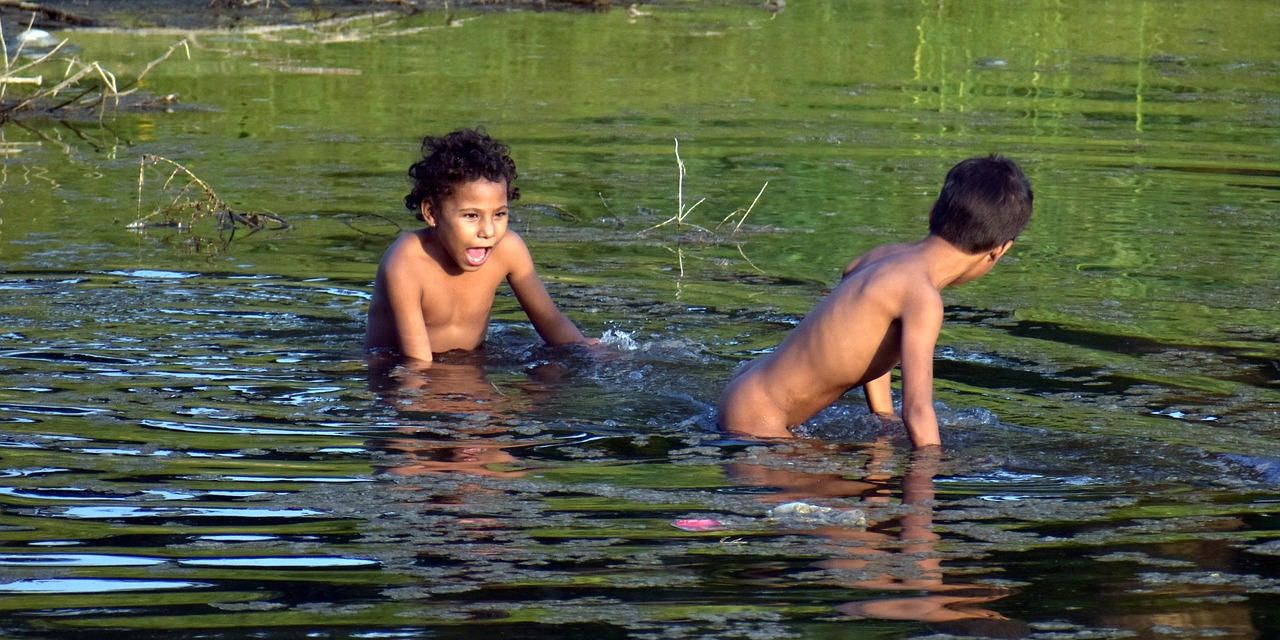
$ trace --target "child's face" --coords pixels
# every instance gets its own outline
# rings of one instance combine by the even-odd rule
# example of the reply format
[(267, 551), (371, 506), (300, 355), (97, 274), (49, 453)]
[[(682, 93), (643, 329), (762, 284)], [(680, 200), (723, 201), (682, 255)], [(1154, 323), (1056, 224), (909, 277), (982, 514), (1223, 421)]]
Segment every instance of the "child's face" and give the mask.
[(422, 203), (422, 213), (428, 224), (434, 228), (435, 237), (448, 256), (464, 271), (477, 271), (487, 262), (493, 250), (505, 235), (508, 223), (507, 186), (505, 182), (493, 182), (482, 179), (459, 185), (451, 196), (445, 199), (439, 211), (435, 211), (426, 203)]

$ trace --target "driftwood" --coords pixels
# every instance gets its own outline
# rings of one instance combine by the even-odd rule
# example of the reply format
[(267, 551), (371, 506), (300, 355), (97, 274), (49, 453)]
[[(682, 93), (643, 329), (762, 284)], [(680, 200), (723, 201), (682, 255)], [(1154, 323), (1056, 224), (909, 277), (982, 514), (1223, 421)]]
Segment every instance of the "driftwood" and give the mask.
[(24, 11), (39, 13), (49, 19), (73, 26), (92, 26), (96, 24), (92, 19), (62, 10), (23, 0), (0, 0), (0, 8), (11, 7)]

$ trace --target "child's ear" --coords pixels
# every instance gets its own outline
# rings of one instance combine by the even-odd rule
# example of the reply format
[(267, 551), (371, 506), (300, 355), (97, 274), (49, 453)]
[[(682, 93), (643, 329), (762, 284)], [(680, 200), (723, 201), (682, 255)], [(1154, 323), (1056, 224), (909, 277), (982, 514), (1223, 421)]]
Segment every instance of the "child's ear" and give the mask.
[(424, 199), (420, 204), (420, 212), (418, 217), (425, 222), (429, 226), (436, 227), (436, 222), (432, 213), (429, 201)]
[(997, 262), (1011, 247), (1014, 241), (1010, 240), (1004, 243), (995, 249), (991, 251), (990, 256), (989, 256), (992, 262)]

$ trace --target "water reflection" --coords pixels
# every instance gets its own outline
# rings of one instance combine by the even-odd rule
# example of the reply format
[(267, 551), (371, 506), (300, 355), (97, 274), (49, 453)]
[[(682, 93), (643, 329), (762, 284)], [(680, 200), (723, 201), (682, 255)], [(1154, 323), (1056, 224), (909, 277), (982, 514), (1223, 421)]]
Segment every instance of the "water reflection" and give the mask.
[(509, 414), (521, 409), (522, 399), (518, 396), (508, 396), (488, 380), (484, 367), (484, 356), (482, 352), (461, 354), (451, 353), (425, 367), (400, 367), (392, 357), (379, 355), (369, 357), (369, 386), (382, 400), (399, 411), (469, 415), (480, 414)]
[[(0, 128), (0, 453), (2, 635), (18, 637), (398, 636), (649, 637), (916, 637), (931, 629), (990, 636), (1031, 622), (1040, 638), (1280, 637), (1280, 574), (1276, 293), (1274, 43), (1278, 14), (1241, 1), (1218, 3), (1210, 22), (1190, 3), (1066, 3), (1035, 0), (1014, 12), (991, 3), (793, 3), (773, 21), (759, 6), (650, 7), (636, 24), (594, 15), (490, 12), (458, 29), (324, 46), (266, 41), (246, 32), (156, 73), (154, 87), (211, 107), (158, 116), (126, 113), (98, 124), (25, 121)], [(1005, 280), (958, 291), (949, 308), (938, 394), (950, 407), (952, 454), (933, 477), (899, 448), (812, 444), (753, 455), (686, 420), (717, 394), (734, 363), (777, 341), (853, 251), (915, 233), (938, 166), (975, 147), (1027, 156), (1046, 200)], [(487, 363), (445, 357), (455, 368), (369, 373), (354, 361), (370, 279), (393, 225), (373, 225), (401, 190), (401, 136), (422, 126), (423, 111), (439, 122), (478, 123), (517, 137), (531, 167), (524, 222), (550, 289), (589, 324), (635, 337), (618, 361), (541, 355), (512, 298), (499, 296)], [(159, 153), (189, 167), (237, 209), (277, 212), (293, 226), (223, 244), (214, 222), (127, 232), (129, 222), (174, 198), (148, 173), (139, 212), (139, 156)], [(762, 513), (783, 500), (865, 509), (868, 530), (798, 527), (782, 534)], [(111, 66), (150, 59), (172, 42), (169, 34), (81, 33), (84, 50)], [(750, 202), (766, 180), (769, 187), (731, 244), (691, 232)], [(837, 411), (813, 436), (868, 443), (886, 432)], [(640, 234), (676, 211), (680, 187), (690, 203), (706, 198), (682, 229)], [(724, 532), (688, 533), (667, 523), (686, 514), (727, 523)], [(362, 70), (362, 76), (281, 72), (282, 66)], [(680, 186), (670, 142), (678, 137), (689, 172)], [(458, 87), (453, 100), (430, 94), (433, 86)], [(745, 488), (724, 486), (726, 465)], [(419, 63), (428, 39), (434, 64)]]
[[(487, 416), (495, 420), (513, 420), (545, 404), (550, 399), (549, 392), (572, 374), (571, 365), (611, 361), (610, 351), (603, 349), (576, 350), (572, 348), (550, 348), (539, 352), (536, 346), (521, 344), (500, 344), (495, 348), (486, 347), (475, 351), (453, 351), (438, 355), (429, 366), (402, 366), (397, 358), (382, 353), (366, 356), (370, 389), (383, 402), (401, 413), (447, 414), (456, 417), (468, 416), (475, 418)], [(585, 354), (590, 357), (579, 361), (559, 362), (559, 356), (570, 356)], [(528, 360), (532, 352), (551, 354), (552, 358)], [(494, 375), (502, 378), (501, 386), (492, 380)], [(494, 342), (503, 343), (501, 337)]]
[[(1199, 540), (1194, 542), (1170, 542), (1143, 547), (1144, 551), (1117, 551), (1095, 558), (1104, 567), (1095, 570), (1115, 577), (1101, 582), (1101, 590), (1111, 608), (1100, 613), (1098, 622), (1106, 626), (1130, 630), (1139, 638), (1206, 636), (1211, 635), (1234, 638), (1257, 638), (1272, 637), (1253, 624), (1255, 619), (1267, 617), (1262, 608), (1247, 605), (1247, 594), (1265, 584), (1274, 589), (1275, 581), (1250, 574), (1259, 566), (1257, 557), (1251, 558), (1236, 545)], [(1184, 528), (1208, 534), (1226, 535), (1248, 529), (1243, 518), (1229, 516), (1181, 524)], [(1180, 606), (1171, 608), (1167, 602), (1178, 602)]]
[(410, 476), (426, 474), (455, 473), (479, 476), (514, 478), (522, 476), (529, 471), (520, 460), (510, 453), (508, 449), (532, 446), (539, 443), (514, 443), (508, 440), (489, 439), (482, 437), (473, 437), (461, 440), (419, 439), (406, 432), (405, 437), (383, 439), (376, 442), (376, 446), (403, 457), (398, 463), (383, 470), (387, 473), (402, 476)]
[[(867, 529), (820, 525), (812, 532), (828, 541), (831, 557), (816, 563), (849, 589), (867, 592), (867, 596), (835, 607), (849, 617), (922, 622), (938, 632), (977, 637), (1016, 638), (1030, 635), (1030, 626), (982, 606), (1011, 595), (1007, 587), (979, 583), (946, 581), (942, 558), (935, 545), (942, 538), (932, 530), (936, 495), (934, 480), (941, 459), (938, 451), (913, 451), (899, 480), (895, 475), (895, 448), (888, 437), (883, 437), (859, 451), (866, 457), (861, 477), (852, 480), (849, 473), (811, 473), (793, 470), (832, 455), (821, 451), (817, 459), (801, 448), (785, 465), (727, 464), (727, 474), (740, 483), (777, 489), (766, 499), (770, 502), (811, 501), (852, 508), (845, 502), (854, 498), (868, 513)], [(894, 504), (894, 493), (901, 493), (901, 504)]]
[[(437, 431), (406, 427), (396, 429), (397, 436), (376, 439), (371, 445), (400, 457), (397, 463), (384, 469), (387, 473), (403, 476), (443, 473), (452, 473), (496, 477), (518, 477), (526, 471), (499, 469), (506, 466), (519, 466), (519, 462), (507, 449), (530, 444), (513, 444), (509, 439), (501, 438), (507, 431), (504, 426), (490, 426), (494, 422), (513, 418), (528, 405), (522, 395), (505, 393), (489, 380), (484, 367), (485, 353), (480, 352), (452, 352), (424, 367), (399, 366), (394, 358), (376, 354), (369, 358), (370, 389), (405, 417), (416, 413), (443, 414), (462, 423), (450, 422), (449, 435), (441, 437)], [(478, 419), (478, 424), (466, 424), (467, 419)]]

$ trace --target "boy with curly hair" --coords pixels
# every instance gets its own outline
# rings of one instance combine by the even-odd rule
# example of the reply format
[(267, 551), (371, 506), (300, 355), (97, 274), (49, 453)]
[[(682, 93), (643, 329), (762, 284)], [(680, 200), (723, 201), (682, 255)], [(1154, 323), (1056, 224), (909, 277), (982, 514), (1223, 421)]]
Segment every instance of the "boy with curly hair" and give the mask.
[(556, 307), (536, 272), (529, 251), (518, 233), (508, 229), (509, 202), (517, 199), (516, 168), (507, 147), (479, 130), (461, 129), (440, 137), (425, 136), (422, 145), (422, 158), (407, 171), (414, 184), (404, 203), (428, 227), (402, 234), (386, 252), (378, 268), (368, 314), (365, 348), (371, 352), (395, 352), (410, 362), (431, 363), (434, 354), (458, 349), (477, 350), (484, 340), (497, 287), (505, 278), (539, 335), (550, 345), (592, 342)]
[(893, 416), (889, 371), (900, 364), (902, 384), (902, 418), (915, 449), (941, 445), (932, 395), (934, 349), (943, 319), (942, 289), (971, 281), (987, 273), (1004, 255), (1030, 219), (1033, 197), (1030, 183), (1015, 162), (995, 155), (965, 159), (951, 169), (931, 210), (928, 235), (918, 242), (886, 245), (870, 250), (847, 266), (841, 283), (799, 324), (775, 350), (751, 362), (731, 380), (720, 399), (717, 421), (728, 431), (756, 437), (791, 437), (790, 427), (799, 425), (854, 387), (863, 386), (870, 411), (883, 415)]

